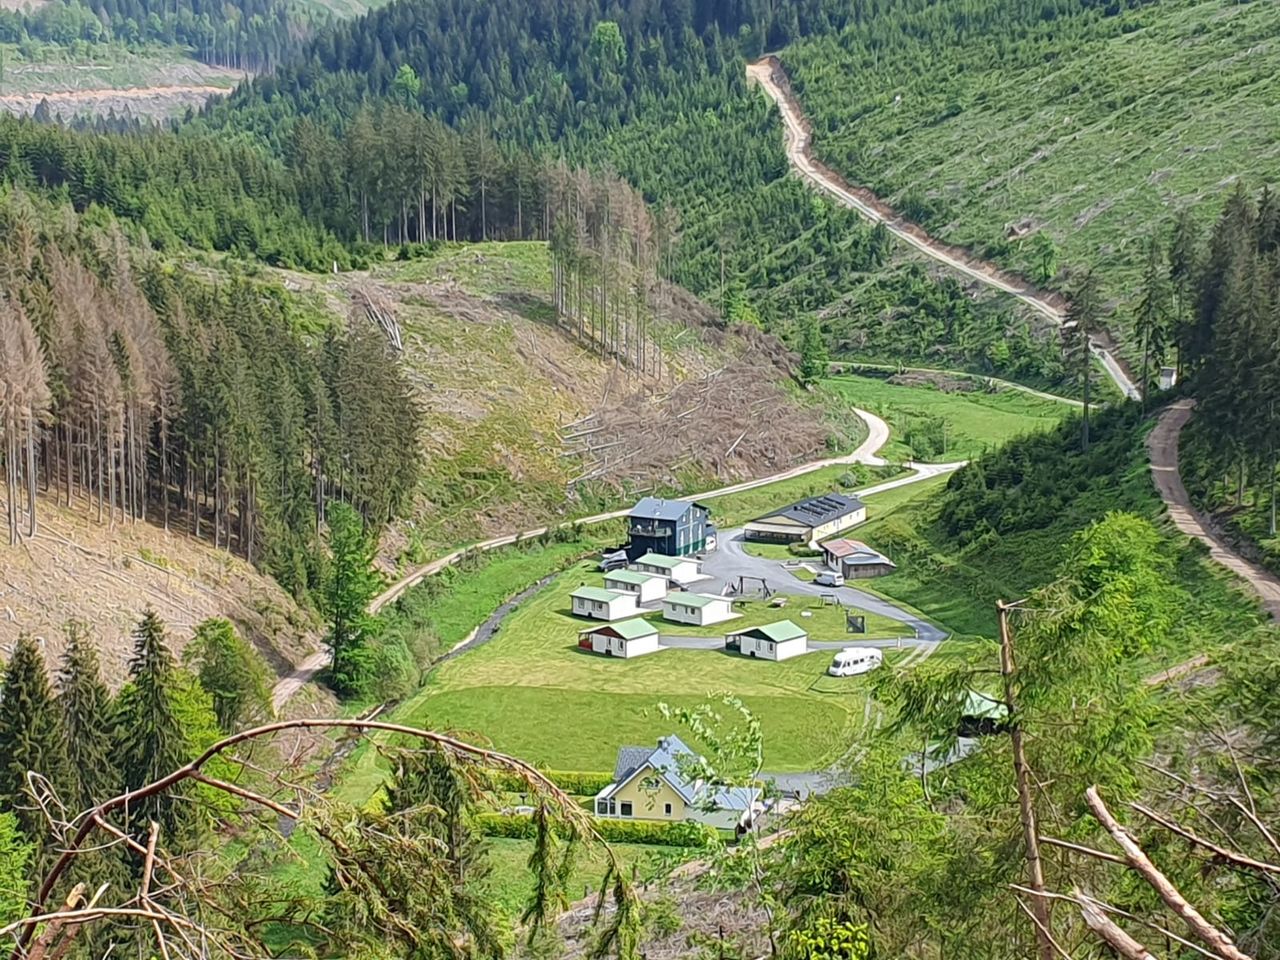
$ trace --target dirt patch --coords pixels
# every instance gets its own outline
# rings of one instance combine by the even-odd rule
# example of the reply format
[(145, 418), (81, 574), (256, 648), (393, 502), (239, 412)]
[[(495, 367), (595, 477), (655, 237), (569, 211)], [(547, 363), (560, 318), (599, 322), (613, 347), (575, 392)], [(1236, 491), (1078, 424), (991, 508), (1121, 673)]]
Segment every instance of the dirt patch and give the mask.
[[(649, 960), (677, 960), (698, 955), (700, 948), (710, 947), (712, 956), (716, 955), (717, 945), (723, 945), (721, 956), (759, 957), (769, 955), (770, 947), (767, 931), (767, 914), (743, 891), (719, 891), (702, 888), (697, 878), (684, 876), (657, 882), (641, 894), (651, 909), (670, 911), (679, 924), (676, 930), (651, 929), (644, 935), (640, 953)], [(560, 930), (565, 939), (565, 958), (590, 957), (594, 941), (593, 918), (596, 907), (594, 899), (575, 906), (561, 921)], [(607, 904), (604, 914), (612, 913)]]
[(84, 115), (103, 115), (115, 112), (116, 116), (157, 117), (170, 116), (190, 108), (198, 109), (212, 96), (230, 93), (228, 88), (206, 85), (143, 87), (124, 89), (99, 89), (16, 94), (0, 96), (0, 110), (20, 116), (33, 114), (42, 102), (47, 103), (53, 116), (63, 120)]
[(167, 532), (148, 523), (99, 524), (86, 501), (66, 509), (46, 498), (39, 504), (40, 532), (16, 548), (4, 547), (0, 579), (0, 650), (7, 653), (22, 631), (39, 637), (50, 663), (55, 664), (65, 645), (61, 626), (71, 617), (89, 621), (97, 638), (104, 674), (113, 686), (123, 680), (132, 643), (130, 633), (144, 609), (152, 606), (168, 625), (170, 642), (177, 652), (185, 646), (198, 622), (217, 615), (231, 619), (277, 671), (284, 672), (316, 648), (319, 639), (312, 620), (272, 581), (242, 561), (176, 531)]
[(915, 371), (898, 374), (889, 377), (887, 382), (896, 385), (919, 387), (931, 387), (946, 393), (966, 393), (973, 392), (978, 389), (977, 383), (971, 378), (956, 377), (940, 372)]

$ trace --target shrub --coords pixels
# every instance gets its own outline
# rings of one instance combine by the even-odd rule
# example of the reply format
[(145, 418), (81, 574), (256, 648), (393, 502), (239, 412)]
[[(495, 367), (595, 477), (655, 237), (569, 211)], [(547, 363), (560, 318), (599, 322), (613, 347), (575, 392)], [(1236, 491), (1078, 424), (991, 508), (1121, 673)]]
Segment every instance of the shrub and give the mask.
[[(719, 838), (714, 829), (701, 824), (684, 821), (671, 823), (651, 821), (601, 819), (594, 822), (603, 840), (610, 842), (644, 844), (660, 846), (702, 848), (710, 845)], [(534, 839), (536, 830), (532, 816), (520, 814), (481, 813), (476, 816), (475, 828), (486, 836), (513, 839)]]
[(788, 545), (788, 552), (793, 556), (805, 558), (812, 558), (822, 556), (822, 550), (812, 548), (804, 543), (792, 543)]
[[(567, 793), (576, 796), (592, 797), (613, 782), (613, 776), (607, 772), (592, 772), (545, 770), (540, 772), (556, 786)], [(516, 793), (526, 792), (525, 781), (513, 774), (499, 774), (495, 782), (495, 788), (502, 791)]]

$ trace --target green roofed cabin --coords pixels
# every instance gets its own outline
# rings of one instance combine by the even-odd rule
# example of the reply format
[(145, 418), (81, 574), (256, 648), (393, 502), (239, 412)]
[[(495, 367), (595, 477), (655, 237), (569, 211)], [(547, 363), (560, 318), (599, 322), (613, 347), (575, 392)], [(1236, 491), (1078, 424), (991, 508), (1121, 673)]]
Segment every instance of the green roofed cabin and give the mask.
[(680, 557), (654, 553), (647, 553), (630, 563), (630, 569), (635, 572), (652, 574), (664, 577), (669, 581), (679, 584), (690, 584), (701, 577), (701, 564), (697, 559), (690, 557)]
[(659, 635), (656, 627), (644, 619), (636, 618), (612, 624), (604, 624), (587, 628), (579, 632), (579, 647), (603, 655), (624, 658), (630, 658), (659, 651)]
[(604, 577), (605, 588), (618, 592), (626, 592), (635, 594), (639, 603), (656, 603), (666, 597), (669, 579), (663, 575), (626, 570), (607, 572)]
[(685, 592), (668, 593), (663, 602), (663, 617), (666, 621), (701, 626), (711, 625), (735, 618), (737, 614), (733, 612), (731, 599), (723, 596)]
[(571, 593), (572, 611), (575, 616), (607, 621), (616, 621), (636, 616), (638, 612), (636, 595), (630, 593), (626, 593), (583, 585)]
[(727, 634), (725, 640), (727, 649), (736, 650), (746, 656), (782, 661), (808, 652), (808, 633), (791, 620), (782, 620), (773, 623), (744, 629)]
[(966, 695), (959, 724), (958, 735), (964, 737), (990, 736), (999, 733), (1008, 717), (1008, 710), (1005, 704), (991, 697), (970, 689)]

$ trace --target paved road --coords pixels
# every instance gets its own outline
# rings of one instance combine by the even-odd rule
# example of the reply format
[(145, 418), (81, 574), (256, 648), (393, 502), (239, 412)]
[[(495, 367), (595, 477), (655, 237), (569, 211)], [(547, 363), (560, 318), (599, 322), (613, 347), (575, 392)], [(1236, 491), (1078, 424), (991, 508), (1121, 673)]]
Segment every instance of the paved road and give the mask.
[(921, 642), (917, 645), (930, 653), (947, 635), (944, 631), (914, 614), (878, 596), (850, 586), (839, 588), (824, 587), (798, 579), (785, 570), (779, 561), (753, 556), (745, 551), (742, 528), (722, 532), (717, 550), (706, 557), (702, 571), (712, 577), (717, 589), (722, 590), (742, 576), (767, 579), (772, 587), (790, 595), (815, 596), (834, 595), (844, 604), (900, 622)]
[[(860, 463), (882, 467), (888, 462), (877, 453), (889, 441), (889, 427), (883, 419), (868, 411), (854, 409), (868, 427), (868, 436), (854, 451), (846, 455), (812, 461), (769, 476), (726, 486), (697, 495), (691, 499), (707, 500), (753, 489), (796, 477), (827, 467)], [(470, 553), (490, 551), (542, 535), (549, 527), (543, 526), (519, 533), (493, 538), (452, 552), (412, 570), (371, 602), (369, 610), (375, 614), (398, 598), (411, 587), (453, 565)], [(305, 685), (313, 681), (329, 662), (326, 650), (311, 655), (292, 672), (278, 681), (272, 691), (273, 705), (277, 712)], [(912, 474), (858, 491), (861, 497), (894, 489), (958, 469), (963, 463), (946, 464), (911, 464)], [(623, 509), (576, 520), (574, 524), (591, 524), (625, 517), (630, 510)]]
[[(1056, 324), (1061, 325), (1065, 319), (1065, 304), (1061, 296), (1037, 288), (991, 263), (976, 258), (967, 252), (947, 245), (930, 236), (922, 227), (902, 217), (868, 191), (850, 187), (840, 177), (817, 162), (812, 154), (810, 131), (798, 104), (783, 87), (789, 84), (780, 62), (773, 56), (747, 66), (748, 78), (758, 83), (777, 106), (784, 124), (785, 147), (791, 166), (807, 181), (871, 221), (884, 224), (889, 232), (928, 257), (982, 284), (1012, 295)], [(1128, 397), (1137, 398), (1140, 393), (1106, 346), (1096, 340), (1091, 342), (1091, 349), (1117, 387)]]
[[(765, 477), (717, 488), (685, 499), (707, 500), (754, 489), (831, 466), (860, 463), (883, 466), (887, 463), (877, 453), (889, 440), (889, 428), (883, 419), (867, 411), (854, 409), (868, 427), (868, 436), (851, 454), (812, 461)], [(369, 609), (374, 615), (414, 585), (452, 565), (470, 553), (486, 552), (546, 534), (550, 528), (545, 525), (523, 532), (493, 538), (458, 550), (413, 569), (371, 602)], [(595, 524), (628, 516), (630, 507), (570, 521), (562, 526)]]
[(1280, 581), (1274, 575), (1250, 562), (1234, 552), (1193, 507), (1179, 472), (1179, 437), (1182, 429), (1192, 415), (1194, 400), (1181, 400), (1172, 404), (1163, 411), (1147, 442), (1153, 480), (1176, 527), (1184, 533), (1206, 544), (1213, 560), (1245, 581), (1258, 595), (1265, 609), (1275, 618), (1280, 619)]

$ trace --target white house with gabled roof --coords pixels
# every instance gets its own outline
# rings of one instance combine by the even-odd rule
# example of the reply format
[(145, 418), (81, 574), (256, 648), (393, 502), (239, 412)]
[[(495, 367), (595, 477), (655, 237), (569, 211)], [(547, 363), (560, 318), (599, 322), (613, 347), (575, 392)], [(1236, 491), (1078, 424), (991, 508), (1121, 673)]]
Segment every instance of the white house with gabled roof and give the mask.
[(618, 570), (604, 574), (605, 588), (613, 591), (634, 593), (639, 603), (652, 603), (660, 601), (667, 595), (669, 582), (666, 576), (629, 570)]
[(619, 592), (591, 586), (581, 586), (571, 593), (572, 611), (575, 616), (607, 621), (616, 621), (636, 616), (638, 612), (637, 599), (634, 594)]
[(579, 632), (579, 647), (604, 655), (622, 658), (631, 658), (659, 651), (659, 634), (656, 626), (640, 617), (614, 623), (592, 626)]
[(663, 618), (668, 621), (699, 626), (707, 626), (733, 619), (739, 615), (733, 611), (731, 598), (717, 595), (679, 591), (668, 594), (663, 602)]
[(633, 562), (630, 567), (634, 572), (658, 575), (679, 584), (687, 584), (701, 578), (701, 562), (692, 557), (676, 557), (653, 553), (647, 553)]

